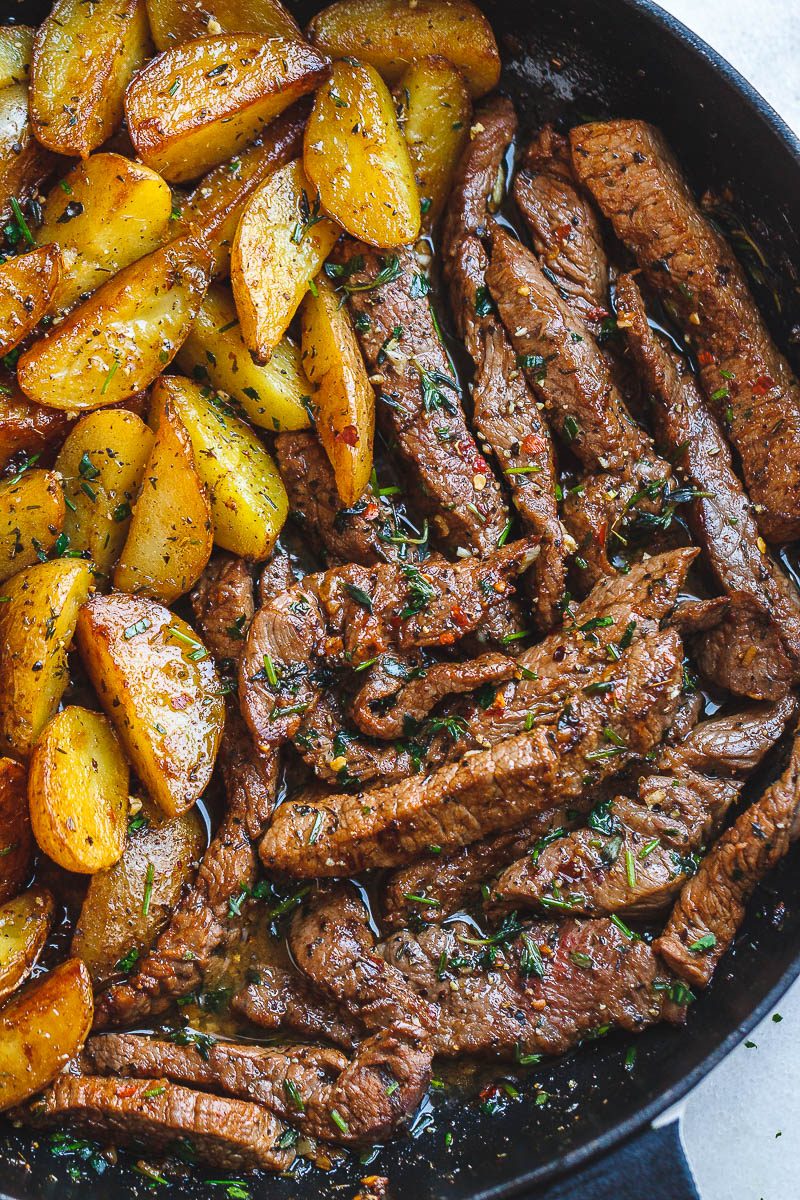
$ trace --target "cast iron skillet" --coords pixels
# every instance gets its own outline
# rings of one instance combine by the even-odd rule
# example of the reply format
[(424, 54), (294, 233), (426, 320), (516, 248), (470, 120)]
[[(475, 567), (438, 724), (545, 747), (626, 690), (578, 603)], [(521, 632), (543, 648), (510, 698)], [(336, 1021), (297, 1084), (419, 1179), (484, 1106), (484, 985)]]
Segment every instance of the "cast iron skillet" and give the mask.
[[(647, 1127), (654, 1117), (685, 1094), (774, 1004), (800, 970), (800, 876), (795, 859), (776, 872), (754, 900), (734, 953), (724, 959), (712, 989), (691, 1008), (686, 1029), (654, 1028), (636, 1040), (637, 1056), (632, 1072), (624, 1064), (631, 1038), (611, 1035), (536, 1073), (522, 1086), (523, 1098), (491, 1118), (481, 1112), (479, 1101), (442, 1102), (417, 1122), (416, 1136), (396, 1140), (368, 1167), (352, 1162), (327, 1175), (314, 1171), (290, 1180), (264, 1177), (249, 1184), (254, 1200), (309, 1200), (352, 1196), (358, 1177), (374, 1172), (391, 1178), (391, 1196), (405, 1200), (487, 1200), (517, 1194), (575, 1169)], [(737, 212), (780, 279), (777, 308), (770, 278), (757, 295), (780, 344), (790, 352), (800, 333), (800, 311), (791, 264), (800, 261), (800, 143), (767, 104), (710, 48), (648, 0), (484, 0), (483, 6), (499, 38), (506, 67), (504, 85), (517, 99), (523, 122), (532, 124), (548, 117), (565, 117), (574, 122), (612, 114), (645, 117), (662, 127), (698, 190), (731, 188)], [(81, 1160), (53, 1158), (45, 1138), (33, 1143), (25, 1131), (11, 1131), (0, 1143), (4, 1166), (0, 1184), (14, 1200), (120, 1199), (155, 1194), (128, 1166), (96, 1175), (91, 1168), (75, 1183), (67, 1171)], [(225, 1178), (226, 1172), (187, 1168), (188, 1175), (176, 1185), (183, 1196), (205, 1200), (227, 1194), (204, 1181)], [(41, 0), (4, 1), (4, 19), (37, 23), (47, 9)], [(304, 22), (318, 5), (302, 3), (292, 6)], [(536, 1083), (550, 1098), (539, 1106), (531, 1102)], [(624, 1180), (617, 1178), (616, 1195), (626, 1195)], [(778, 772), (779, 754), (770, 769)]]

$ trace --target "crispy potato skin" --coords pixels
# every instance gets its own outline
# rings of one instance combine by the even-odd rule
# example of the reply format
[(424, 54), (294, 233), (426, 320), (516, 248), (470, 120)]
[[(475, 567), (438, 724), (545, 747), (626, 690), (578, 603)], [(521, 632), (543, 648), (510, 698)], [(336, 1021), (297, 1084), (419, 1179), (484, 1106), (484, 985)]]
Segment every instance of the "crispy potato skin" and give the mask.
[(82, 561), (62, 558), (35, 565), (14, 575), (2, 588), (7, 601), (0, 606), (0, 752), (15, 758), (26, 759), (44, 727), (56, 711), (69, 679), (67, 652), (72, 640), (79, 607), (85, 602), (93, 583), (90, 566)]
[(128, 766), (111, 725), (101, 714), (76, 706), (70, 706), (55, 715), (42, 732), (33, 750), (29, 766), (28, 789), (33, 834), (40, 848), (54, 861), (66, 870), (84, 874), (92, 874), (115, 863), (123, 853), (127, 824), (129, 773)]
[(70, 417), (61, 411), (32, 402), (19, 390), (15, 379), (0, 377), (0, 441), (0, 467), (5, 467), (14, 456), (23, 452), (29, 453), (38, 452), (58, 443), (64, 436), (70, 425)]
[(0, 355), (5, 355), (30, 334), (52, 306), (61, 271), (61, 257), (58, 247), (53, 245), (44, 245), (8, 260), (0, 267)]
[(242, 214), (231, 254), (231, 281), (243, 339), (260, 362), (267, 362), (286, 330), (308, 288), (339, 236), (339, 226), (319, 214), (314, 191), (305, 174), (302, 163), (297, 160), (274, 172), (251, 197)]
[(433, 56), (412, 64), (402, 77), (395, 91), (400, 123), (409, 149), (420, 198), (426, 202), (423, 224), (428, 230), (434, 227), (450, 193), (456, 168), (469, 136), (472, 108), (469, 92), (465, 80), (458, 70), (444, 57)]
[[(167, 922), (186, 882), (192, 878), (205, 846), (205, 832), (195, 809), (171, 820), (165, 819), (154, 805), (145, 800), (142, 813), (148, 824), (129, 835), (122, 857), (111, 867), (92, 876), (73, 938), (71, 952), (85, 962), (96, 985), (104, 984), (122, 973), (117, 963), (133, 949), (143, 958)], [(143, 897), (147, 889), (148, 864), (152, 864), (152, 885), (147, 913), (143, 912)]]
[(0, 905), (0, 1000), (4, 999), (23, 982), (34, 966), (44, 946), (53, 919), (54, 903), (51, 894), (43, 888), (35, 887)]
[(301, 308), (303, 362), (315, 388), (312, 399), (315, 409), (316, 428), (333, 468), (338, 492), (344, 506), (351, 507), (366, 489), (372, 469), (375, 416), (375, 398), (349, 317), (327, 279), (321, 274), (316, 281), (317, 294), (308, 293)]
[(25, 769), (21, 764), (9, 758), (0, 758), (0, 852), (2, 856), (2, 874), (0, 878), (0, 903), (6, 902), (17, 894), (29, 878), (32, 863), (33, 843), (27, 794), (27, 777)]
[(71, 958), (29, 984), (9, 1001), (0, 1014), (0, 1111), (19, 1104), (44, 1088), (82, 1047), (89, 1033), (93, 1017), (93, 999), (91, 981), (87, 968), (79, 959)]
[(235, 34), (201, 37), (162, 52), (134, 77), (126, 93), (125, 108), (131, 139), (141, 159), (173, 183), (193, 179), (236, 154), (272, 120), (302, 96), (315, 89), (328, 73), (327, 60), (311, 47), (295, 39)]
[(99, 408), (122, 402), (148, 387), (170, 362), (187, 335), (203, 300), (210, 278), (211, 256), (208, 250), (190, 237), (175, 240), (127, 267), (71, 312), (64, 321), (22, 355), (17, 366), (19, 384), (29, 399), (71, 412)]
[(177, 44), (212, 32), (260, 34), (265, 37), (279, 36), (290, 39), (302, 40), (301, 31), (292, 17), (278, 0), (215, 0), (212, 6), (214, 27), (210, 28), (211, 19), (206, 9), (191, 0), (146, 0), (153, 38), (158, 50), (165, 50)]
[(420, 202), (408, 148), (399, 127), (392, 97), (377, 71), (371, 65), (354, 61), (335, 61), (330, 82), (319, 88), (304, 136), (304, 168), (312, 187), (318, 191), (323, 209), (355, 237), (380, 247), (393, 247), (414, 241), (419, 234), (421, 219)]
[(470, 0), (418, 0), (413, 6), (401, 0), (340, 0), (315, 15), (306, 30), (309, 41), (332, 58), (354, 56), (374, 66), (389, 83), (395, 83), (413, 61), (432, 55), (441, 55), (449, 59), (465, 76), (474, 99), (496, 87), (500, 77), (501, 64), (497, 44), (488, 20)]
[(163, 606), (143, 597), (120, 594), (97, 596), (82, 608), (78, 620), (77, 639), (82, 658), (101, 703), (116, 728), (131, 763), (153, 800), (170, 817), (186, 811), (205, 790), (212, 773), (224, 722), (224, 702), (220, 680), (210, 655), (191, 658), (205, 648), (189, 626)]
[(61, 481), (55, 472), (29, 468), (18, 480), (0, 483), (0, 584), (19, 571), (38, 562), (40, 554), (49, 552), (53, 547), (64, 525), (66, 509)]
[(172, 201), (169, 187), (155, 172), (116, 153), (98, 153), (79, 163), (49, 192), (44, 208), (44, 221), (35, 236), (40, 245), (52, 243), (61, 249), (63, 261), (60, 281), (55, 289), (54, 306), (60, 313), (66, 311), (83, 295), (93, 292), (113, 275), (158, 248), (170, 233)]
[(18, 26), (4, 26), (0, 28), (0, 89), (28, 81), (33, 48), (33, 39), (36, 31), (33, 27), (20, 25)]
[(109, 138), (122, 121), (124, 92), (132, 75), (147, 57), (150, 47), (149, 28), (144, 0), (97, 0), (89, 6), (79, 0), (58, 0), (34, 37), (30, 85), (30, 111), (34, 134), (43, 145), (60, 154), (85, 157)]
[(4, 221), (13, 216), (10, 198), (15, 197), (21, 202), (29, 197), (47, 177), (55, 163), (55, 156), (34, 138), (28, 114), (28, 87), (24, 84), (17, 84), (0, 89), (0, 216)]

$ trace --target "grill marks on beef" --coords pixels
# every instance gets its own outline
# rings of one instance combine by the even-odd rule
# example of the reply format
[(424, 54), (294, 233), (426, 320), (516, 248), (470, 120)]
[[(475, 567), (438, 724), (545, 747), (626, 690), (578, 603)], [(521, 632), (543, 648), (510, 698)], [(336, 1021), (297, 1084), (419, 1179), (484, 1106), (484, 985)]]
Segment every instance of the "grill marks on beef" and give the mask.
[(660, 133), (642, 121), (619, 120), (582, 126), (570, 133), (575, 170), (612, 223), (619, 238), (633, 250), (650, 286), (666, 303), (697, 351), (702, 382), (738, 451), (759, 526), (767, 540), (788, 541), (800, 536), (800, 386), (785, 358), (777, 350), (749, 290), (743, 271), (731, 250), (699, 208), (680, 169)]

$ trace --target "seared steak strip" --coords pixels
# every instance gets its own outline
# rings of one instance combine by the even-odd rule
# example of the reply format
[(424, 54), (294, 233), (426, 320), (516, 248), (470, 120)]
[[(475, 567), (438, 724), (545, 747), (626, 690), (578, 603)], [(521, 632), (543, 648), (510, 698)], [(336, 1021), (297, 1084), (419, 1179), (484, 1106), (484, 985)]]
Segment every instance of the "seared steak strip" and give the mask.
[(739, 454), (760, 529), (769, 541), (788, 541), (800, 536), (800, 384), (773, 342), (749, 290), (743, 270), (725, 241), (701, 212), (682, 173), (660, 133), (642, 120), (619, 120), (582, 126), (571, 132), (574, 168), (615, 228), (617, 234), (634, 252), (649, 284), (662, 299), (697, 352), (702, 382)]
[(389, 442), (401, 458), (417, 506), (431, 518), (432, 535), (441, 548), (452, 553), (462, 549), (484, 556), (496, 546), (509, 517), (497, 482), (466, 423), (459, 386), (435, 325), (425, 279), (410, 247), (386, 255), (349, 238), (344, 241), (340, 259), (341, 285), (347, 294), (360, 343), (377, 391), (377, 417)]
[(323, 996), (299, 973), (270, 964), (258, 966), (259, 981), (248, 984), (231, 1002), (232, 1010), (261, 1028), (278, 1031), (287, 1029), (311, 1038), (322, 1038), (350, 1051), (362, 1040), (363, 1030), (360, 1023), (344, 1014), (334, 1002)]
[(494, 194), (506, 151), (516, 132), (516, 116), (510, 100), (496, 96), (476, 112), (474, 132), (462, 155), (442, 229), (442, 258), (456, 329), (476, 367), (472, 388), (473, 420), (480, 441), (495, 454), (525, 529), (542, 537), (542, 553), (532, 572), (535, 588), (535, 607), (540, 627), (547, 630), (559, 620), (557, 604), (563, 592), (565, 544), (556, 504), (556, 465), (550, 434), (523, 374), (489, 295), (485, 276), (489, 260), (481, 240), (486, 234), (490, 211), (488, 198)]

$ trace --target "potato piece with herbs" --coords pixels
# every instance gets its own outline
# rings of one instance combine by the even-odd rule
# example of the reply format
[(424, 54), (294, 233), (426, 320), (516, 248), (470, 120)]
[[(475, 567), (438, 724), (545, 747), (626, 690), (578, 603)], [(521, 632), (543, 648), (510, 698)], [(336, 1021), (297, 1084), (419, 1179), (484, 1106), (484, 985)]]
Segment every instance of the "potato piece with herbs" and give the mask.
[(77, 640), (82, 659), (101, 703), (117, 731), (133, 767), (151, 797), (168, 816), (175, 816), (189, 809), (205, 789), (211, 777), (222, 732), (225, 710), (221, 682), (210, 654), (190, 626), (157, 602), (140, 597), (117, 593), (93, 598), (79, 613)]
[(177, 376), (167, 376), (158, 381), (153, 393), (154, 409), (171, 402), (191, 440), (196, 468), (209, 497), (214, 541), (223, 548), (243, 558), (259, 561), (268, 556), (288, 515), (288, 498), (282, 480), (270, 455), (249, 427), (235, 416), (229, 405), (193, 381)]
[(81, 1049), (89, 1033), (93, 1018), (93, 998), (91, 980), (86, 965), (73, 957), (27, 985), (7, 1003), (0, 1013), (0, 1111), (18, 1105), (44, 1088)]
[(0, 26), (0, 89), (16, 84), (28, 82), (33, 46), (33, 40), (36, 30), (32, 27), (21, 25), (17, 26)]
[(5, 467), (14, 456), (22, 452), (38, 456), (45, 448), (56, 445), (62, 439), (70, 424), (69, 417), (61, 411), (31, 402), (21, 391), (13, 378), (0, 376), (0, 468)]
[(190, 589), (197, 580), (209, 559), (213, 543), (210, 502), (204, 485), (199, 475), (190, 437), (174, 404), (169, 399), (159, 407), (155, 439), (144, 469), (143, 481), (113, 577), (114, 586), (121, 591), (145, 595), (171, 604)]
[(45, 180), (54, 166), (55, 156), (34, 138), (28, 115), (28, 88), (23, 84), (16, 84), (0, 89), (0, 218), (5, 222), (13, 221), (19, 231), (21, 245), (34, 245), (34, 239), (29, 226), (21, 214), (20, 206)]
[(409, 150), (419, 193), (424, 226), (430, 229), (434, 226), (450, 193), (456, 168), (469, 136), (472, 108), (468, 89), (461, 73), (443, 57), (429, 57), (413, 64), (404, 74), (395, 92), (399, 119)]
[(21, 984), (33, 968), (45, 944), (52, 921), (54, 909), (53, 898), (45, 889), (34, 887), (0, 906), (0, 1000), (4, 999)]
[(451, 61), (465, 77), (474, 99), (496, 88), (500, 78), (501, 62), (495, 37), (487, 18), (470, 0), (417, 0), (413, 3), (400, 3), (396, 0), (339, 0), (313, 17), (307, 29), (308, 39), (323, 52), (333, 58), (354, 56), (374, 66), (389, 83), (395, 83), (411, 63), (431, 55), (442, 55)]
[(52, 245), (42, 245), (35, 249), (6, 260), (0, 267), (0, 355), (6, 355), (31, 333), (53, 305), (61, 270), (61, 256), (57, 247)]
[(207, 8), (193, 0), (146, 0), (154, 42), (158, 50), (165, 50), (175, 45), (207, 34), (234, 33), (260, 34), (264, 37), (278, 36), (290, 39), (302, 40), (302, 33), (293, 18), (279, 0), (214, 0)]
[(68, 315), (65, 320), (23, 354), (17, 365), (18, 381), (24, 393), (32, 400), (71, 412), (95, 409), (124, 401), (150, 385), (172, 359), (188, 333), (204, 297), (210, 277), (211, 254), (190, 236), (175, 240), (134, 263), (107, 282)]
[(109, 577), (125, 542), (133, 508), (153, 443), (153, 433), (135, 413), (122, 409), (96, 411), (80, 419), (71, 431), (57, 457), (55, 465), (63, 478), (63, 490), (68, 502), (63, 527), (71, 549), (87, 552), (94, 565), (96, 576)]
[(375, 398), (348, 314), (341, 306), (339, 297), (323, 275), (316, 280), (316, 291), (308, 294), (301, 309), (303, 363), (315, 388), (312, 398), (316, 428), (333, 468), (338, 492), (344, 506), (351, 507), (366, 489), (372, 469), (375, 416)]
[(38, 244), (54, 243), (61, 249), (63, 262), (60, 282), (56, 289), (54, 305), (58, 311), (66, 311), (83, 295), (93, 292), (113, 275), (159, 247), (170, 230), (172, 199), (168, 185), (152, 169), (113, 153), (98, 153), (79, 163), (49, 192), (44, 208), (43, 223), (35, 232)]
[(168, 820), (149, 800), (144, 802), (141, 811), (130, 821), (128, 838), (122, 856), (113, 866), (94, 875), (89, 884), (72, 941), (71, 952), (85, 962), (96, 985), (105, 983), (114, 977), (132, 973), (138, 960), (148, 952), (172, 914), (184, 886), (193, 876), (206, 843), (204, 827), (195, 809)]
[(135, 76), (126, 92), (125, 107), (131, 139), (141, 159), (174, 183), (191, 180), (240, 152), (269, 122), (301, 96), (313, 91), (328, 72), (327, 60), (302, 41), (240, 34), (202, 37), (163, 51)]
[(335, 62), (330, 80), (317, 91), (314, 107), (306, 127), (304, 142), (304, 168), (312, 187), (318, 191), (323, 210), (338, 221), (353, 236), (380, 247), (391, 247), (413, 242), (419, 234), (421, 217), (419, 196), (407, 145), (398, 125), (394, 104), (385, 83), (373, 67), (350, 60)]
[(24, 767), (10, 758), (0, 758), (0, 860), (2, 867), (0, 875), (0, 903), (7, 901), (18, 893), (29, 878), (32, 863), (33, 843), (27, 794), (27, 775)]
[(228, 394), (240, 407), (249, 422), (272, 432), (303, 429), (310, 425), (309, 404), (311, 385), (303, 369), (300, 350), (286, 334), (276, 345), (268, 362), (262, 365), (255, 363), (242, 337), (233, 297), (227, 288), (218, 285), (210, 288), (189, 336), (176, 357), (176, 364), (188, 375)]
[(0, 604), (0, 752), (15, 758), (26, 759), (44, 727), (56, 711), (69, 681), (67, 654), (74, 633), (78, 610), (85, 601), (93, 584), (90, 564), (75, 559), (55, 559), (26, 569), (13, 576), (2, 588), (4, 603)]
[(243, 340), (260, 361), (267, 361), (284, 334), (302, 299), (339, 236), (340, 227), (321, 214), (318, 197), (307, 178), (299, 159), (274, 172), (251, 197), (242, 214), (231, 254), (231, 282)]
[(133, 74), (146, 59), (150, 48), (149, 28), (144, 0), (93, 0), (92, 4), (78, 0), (57, 0), (34, 37), (30, 85), (30, 111), (33, 130), (38, 140), (49, 149), (65, 155), (85, 157), (109, 138), (122, 122), (124, 92)]
[(17, 479), (0, 483), (0, 583), (45, 557), (55, 546), (64, 525), (66, 508), (60, 480), (55, 472), (29, 468)]

